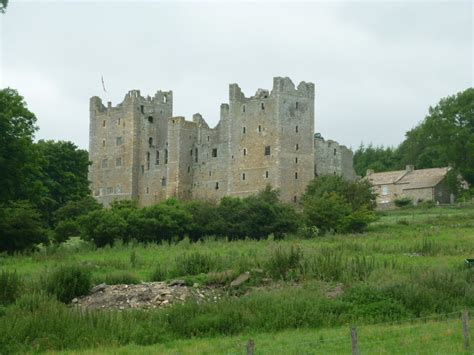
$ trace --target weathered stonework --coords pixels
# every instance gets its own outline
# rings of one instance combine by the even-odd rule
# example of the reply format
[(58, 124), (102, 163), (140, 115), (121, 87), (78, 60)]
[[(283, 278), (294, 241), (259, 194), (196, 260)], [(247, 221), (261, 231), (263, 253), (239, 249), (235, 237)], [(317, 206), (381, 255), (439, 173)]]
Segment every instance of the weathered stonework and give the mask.
[[(313, 137), (314, 129), (314, 84), (302, 82), (296, 87), (289, 78), (275, 77), (272, 92), (260, 88), (255, 95), (247, 98), (236, 83), (229, 86), (229, 104), (221, 104), (219, 124), (214, 128), (210, 128), (200, 114), (195, 114), (192, 121), (187, 121), (182, 117), (172, 117), (173, 92), (158, 91), (153, 98), (141, 96), (139, 91), (133, 90), (126, 95), (123, 102), (114, 107), (109, 102), (106, 108), (99, 97), (92, 97), (90, 101), (90, 176), (93, 194), (101, 203), (108, 204), (116, 199), (135, 199), (141, 205), (150, 205), (167, 198), (176, 197), (182, 199), (218, 199), (224, 196), (248, 196), (264, 189), (267, 184), (280, 189), (282, 201), (297, 202), (307, 185), (315, 176), (315, 155), (324, 152)], [(318, 173), (334, 173), (343, 174), (352, 169), (352, 154), (350, 160), (342, 159), (332, 162), (329, 169), (320, 165)], [(334, 170), (337, 164), (342, 164)]]
[(324, 140), (324, 138), (316, 134), (314, 139), (315, 155), (315, 172), (316, 176), (329, 175), (340, 175), (349, 180), (355, 180), (358, 178), (353, 168), (353, 152), (345, 146), (338, 143), (332, 140)]

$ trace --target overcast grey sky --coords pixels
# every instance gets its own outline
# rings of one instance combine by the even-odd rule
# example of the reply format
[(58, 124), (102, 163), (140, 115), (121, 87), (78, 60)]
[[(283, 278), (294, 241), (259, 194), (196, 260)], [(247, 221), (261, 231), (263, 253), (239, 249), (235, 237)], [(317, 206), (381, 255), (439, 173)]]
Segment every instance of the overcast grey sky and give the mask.
[[(228, 101), (228, 83), (237, 82), (248, 97), (259, 88), (271, 89), (273, 76), (289, 76), (296, 84), (303, 80), (316, 83), (316, 107), (315, 128), (325, 136), (357, 149), (360, 142), (389, 145), (395, 145), (402, 141), (405, 132), (423, 119), (429, 106), (437, 103), (439, 99), (473, 86), (473, 6), (471, 1), (425, 2), (317, 2), (311, 3), (269, 2), (199, 3), (83, 1), (25, 2), (11, 0), (7, 13), (0, 17), (1, 61), (0, 85), (18, 89), (38, 118), (39, 131), (36, 138), (71, 140), (84, 149), (88, 147), (88, 103), (91, 96), (97, 95), (114, 104), (120, 103), (129, 89), (140, 89), (143, 95), (152, 95), (157, 89), (174, 90), (174, 114), (190, 119), (193, 113), (200, 112), (212, 127), (218, 122), (220, 104)], [(101, 91), (101, 74), (105, 81), (109, 93)]]

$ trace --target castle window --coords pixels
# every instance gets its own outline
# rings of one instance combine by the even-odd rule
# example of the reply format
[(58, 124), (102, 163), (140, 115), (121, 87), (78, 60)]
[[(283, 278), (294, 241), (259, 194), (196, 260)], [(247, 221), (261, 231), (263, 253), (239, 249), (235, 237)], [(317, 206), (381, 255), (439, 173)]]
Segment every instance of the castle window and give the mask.
[(246, 127), (243, 127), (243, 134), (246, 134)]
[(298, 133), (298, 126), (295, 127), (295, 132)]
[(168, 151), (169, 150), (165, 149), (165, 164), (169, 163), (168, 162)]
[(105, 147), (106, 143), (106, 141), (104, 140), (102, 140), (102, 147)]
[(190, 166), (187, 167), (187, 172), (190, 173)]
[(108, 159), (103, 159), (101, 163), (101, 167), (104, 168), (108, 168)]
[(116, 158), (116, 166), (119, 167), (117, 166), (122, 166), (122, 159), (123, 158), (120, 157)]
[(270, 172), (266, 171), (265, 176), (267, 179), (269, 177), (269, 173)]
[(266, 146), (265, 149), (264, 154), (265, 156), (269, 156), (271, 154), (271, 150), (270, 146)]
[(148, 143), (150, 148), (151, 147), (153, 146), (153, 138), (151, 137), (149, 137)]
[(243, 151), (243, 155), (246, 156), (247, 154), (247, 149), (244, 148)]
[(160, 163), (160, 154), (158, 150), (156, 150), (156, 152), (155, 165), (159, 165)]
[(193, 154), (193, 149), (191, 149), (190, 152), (190, 156), (194, 155)]
[(103, 119), (102, 127), (105, 127), (106, 125), (106, 121), (104, 120)]
[(245, 112), (245, 108), (246, 109), (244, 104), (242, 107), (242, 112)]
[(146, 187), (146, 194), (149, 194), (149, 187)]
[(198, 162), (198, 148), (195, 148), (195, 162)]
[(166, 178), (163, 177), (161, 181), (161, 185), (164, 186), (166, 186)]
[(262, 128), (260, 124), (258, 127), (258, 132), (261, 132), (262, 130)]
[(209, 176), (213, 175), (212, 174), (211, 170), (210, 172), (209, 170)]
[(150, 152), (147, 152), (146, 155), (146, 167), (148, 171), (150, 168)]
[(297, 200), (297, 196), (295, 195), (293, 199), (293, 200), (296, 204)]
[(143, 174), (145, 170), (144, 165), (141, 165), (141, 173)]
[(295, 146), (296, 150), (299, 150), (299, 144), (295, 144), (297, 145)]
[(207, 136), (207, 140), (209, 143), (210, 137), (210, 136)]
[(165, 94), (163, 97), (163, 103), (167, 103), (167, 97)]
[(119, 119), (118, 117), (118, 125), (120, 125), (121, 121), (120, 117)]
[(298, 179), (298, 174), (299, 173), (295, 172), (295, 179)]
[(153, 116), (148, 116), (148, 119), (149, 123), (153, 123), (153, 120), (154, 122)]
[(116, 137), (116, 146), (120, 146), (123, 142), (123, 141), (122, 137)]
[(261, 104), (261, 110), (265, 110), (265, 106), (263, 102)]
[(298, 102), (295, 103), (295, 108), (298, 109)]
[(217, 148), (213, 148), (212, 151), (212, 157), (217, 157)]
[(246, 179), (246, 175), (244, 172), (242, 175), (242, 180), (245, 180)]
[(140, 108), (141, 113), (143, 114), (144, 112), (144, 105), (141, 105)]
[(116, 193), (118, 194), (122, 192), (121, 185), (117, 185), (116, 188)]
[(218, 190), (219, 188), (219, 184), (217, 181), (215, 184), (215, 189)]
[(107, 187), (107, 194), (109, 195), (113, 194), (114, 190), (113, 187)]
[(335, 148), (334, 151), (334, 155), (336, 155), (337, 150)]
[(295, 163), (298, 163), (298, 157), (295, 158)]

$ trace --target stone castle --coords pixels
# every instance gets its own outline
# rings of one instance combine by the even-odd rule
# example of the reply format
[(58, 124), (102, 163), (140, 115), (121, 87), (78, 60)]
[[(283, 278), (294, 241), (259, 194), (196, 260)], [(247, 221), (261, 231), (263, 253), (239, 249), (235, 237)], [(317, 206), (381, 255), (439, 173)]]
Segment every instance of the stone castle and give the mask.
[(221, 104), (219, 122), (215, 128), (210, 128), (200, 114), (195, 114), (192, 121), (186, 121), (184, 117), (173, 117), (173, 91), (158, 91), (154, 97), (142, 97), (137, 90), (128, 91), (122, 103), (114, 106), (110, 103), (105, 107), (99, 97), (91, 97), (90, 102), (90, 179), (94, 196), (105, 205), (117, 199), (134, 199), (143, 207), (171, 197), (182, 199), (219, 199), (224, 196), (247, 196), (263, 190), (268, 184), (279, 189), (282, 201), (297, 202), (308, 184), (316, 175), (338, 174), (350, 179), (356, 178), (352, 166), (352, 151), (334, 141), (326, 141), (314, 133), (314, 84), (302, 82), (296, 87), (289, 78), (275, 77), (271, 91), (259, 89), (253, 97), (245, 97), (237, 83), (229, 85), (229, 103)]

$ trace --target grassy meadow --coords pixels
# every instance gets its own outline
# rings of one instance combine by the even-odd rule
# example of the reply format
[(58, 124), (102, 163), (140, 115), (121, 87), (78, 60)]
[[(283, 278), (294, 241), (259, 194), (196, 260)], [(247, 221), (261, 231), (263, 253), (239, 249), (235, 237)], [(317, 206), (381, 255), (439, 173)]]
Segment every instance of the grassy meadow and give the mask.
[[(282, 240), (244, 240), (228, 242), (209, 237), (195, 244), (186, 239), (178, 243), (141, 245), (132, 243), (97, 249), (79, 240), (73, 240), (58, 247), (49, 247), (28, 255), (0, 256), (0, 270), (9, 273), (15, 272), (21, 282), (21, 291), (14, 302), (0, 308), (0, 349), (0, 353), (39, 351), (74, 353), (243, 353), (247, 339), (255, 339), (257, 353), (346, 353), (350, 351), (349, 325), (358, 326), (360, 350), (365, 353), (463, 353), (460, 314), (461, 309), (474, 310), (474, 269), (464, 266), (464, 258), (474, 258), (474, 210), (472, 206), (422, 209), (413, 208), (386, 212), (362, 234), (346, 235), (327, 235), (310, 239), (290, 235)], [(213, 303), (199, 305), (191, 301), (162, 310), (148, 311), (132, 310), (124, 312), (79, 312), (45, 294), (43, 285), (51, 271), (66, 266), (79, 266), (89, 271), (95, 284), (117, 280), (144, 281), (157, 281), (181, 278), (191, 285), (197, 282), (201, 286), (221, 289), (224, 297)], [(248, 271), (252, 274), (250, 281), (238, 289), (229, 289), (230, 282), (241, 273)], [(413, 323), (414, 318), (425, 319)]]

